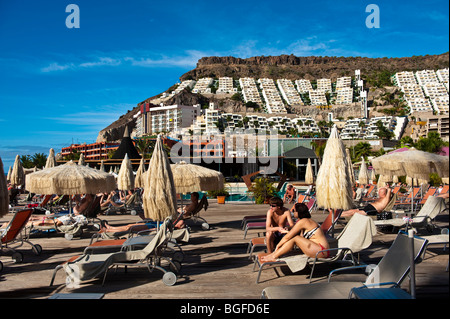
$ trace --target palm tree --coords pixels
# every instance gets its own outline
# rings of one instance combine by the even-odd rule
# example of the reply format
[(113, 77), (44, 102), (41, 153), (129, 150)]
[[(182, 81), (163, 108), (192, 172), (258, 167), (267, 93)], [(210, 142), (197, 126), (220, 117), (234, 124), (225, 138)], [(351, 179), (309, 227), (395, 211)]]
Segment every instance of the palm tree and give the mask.
[(372, 155), (372, 149), (370, 144), (366, 142), (361, 142), (354, 146), (353, 152), (354, 156), (353, 159), (357, 159), (363, 157), (364, 157), (365, 160), (367, 160), (367, 157)]

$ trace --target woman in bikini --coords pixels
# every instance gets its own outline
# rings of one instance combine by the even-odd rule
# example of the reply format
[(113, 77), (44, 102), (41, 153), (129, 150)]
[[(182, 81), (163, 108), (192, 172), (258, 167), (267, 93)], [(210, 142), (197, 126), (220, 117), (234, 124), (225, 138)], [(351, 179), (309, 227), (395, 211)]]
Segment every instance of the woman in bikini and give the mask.
[[(262, 261), (276, 261), (281, 256), (294, 249), (295, 245), (306, 255), (310, 257), (315, 257), (318, 252), (322, 250), (329, 249), (329, 245), (325, 235), (318, 224), (312, 219), (307, 206), (303, 203), (298, 203), (294, 205), (294, 217), (299, 219), (298, 220), (291, 230), (281, 239), (274, 252), (262, 258)], [(318, 257), (325, 258), (329, 258), (329, 251), (319, 253)]]

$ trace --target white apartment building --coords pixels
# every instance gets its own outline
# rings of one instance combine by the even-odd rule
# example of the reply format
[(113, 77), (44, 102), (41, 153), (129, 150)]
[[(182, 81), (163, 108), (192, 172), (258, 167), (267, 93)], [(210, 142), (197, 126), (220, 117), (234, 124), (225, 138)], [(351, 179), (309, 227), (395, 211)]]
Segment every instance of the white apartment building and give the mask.
[(436, 98), (439, 97), (443, 97), (447, 96), (448, 98), (448, 93), (446, 88), (443, 83), (437, 82), (427, 82), (429, 83), (425, 83), (422, 87), (426, 96), (430, 98), (431, 100)]
[(346, 139), (364, 139), (366, 134), (366, 127), (368, 123), (367, 119), (361, 118), (355, 118), (347, 120), (343, 128), (340, 133), (340, 138), (345, 140)]
[[(388, 116), (381, 116), (377, 117), (374, 117), (370, 118), (370, 120), (366, 128), (366, 132), (365, 139), (379, 139), (379, 138), (376, 134), (379, 130), (377, 126), (377, 121), (381, 121), (384, 127), (392, 132), (394, 132), (395, 129), (397, 125), (397, 119), (396, 117)], [(399, 138), (397, 137), (393, 137), (397, 139)]]
[(423, 86), (428, 83), (433, 83), (438, 82), (438, 79), (434, 70), (419, 70), (421, 71), (416, 71), (415, 75), (417, 80), (418, 84)]
[(425, 95), (420, 85), (416, 84), (406, 84), (400, 87), (400, 88), (403, 93), (404, 93), (404, 97), (406, 100), (415, 99), (425, 99)]
[(193, 93), (211, 93), (211, 89), (209, 86), (215, 81), (211, 78), (207, 77), (205, 78), (200, 78), (196, 83), (193, 89), (192, 90)]
[(346, 88), (351, 87), (351, 83), (352, 83), (351, 77), (347, 76), (349, 77), (341, 77), (337, 78), (336, 85), (336, 91), (341, 88)]
[(300, 94), (308, 93), (309, 91), (313, 90), (312, 84), (311, 84), (310, 80), (304, 79), (300, 79), (302, 80), (296, 80), (295, 83), (296, 87), (297, 85), (297, 89)]
[(440, 69), (436, 71), (437, 79), (438, 77), (439, 82), (445, 83), (446, 81), (448, 84), (449, 80), (449, 68), (444, 68), (446, 69)]
[(277, 113), (288, 113), (284, 106), (284, 103), (276, 87), (273, 79), (263, 78), (257, 80), (260, 85), (264, 99), (266, 109), (268, 114)]
[(332, 90), (331, 79), (323, 78), (325, 79), (318, 79), (317, 82), (317, 91), (330, 92), (331, 94)]
[(169, 105), (171, 106), (161, 106), (152, 108), (147, 112), (141, 115), (142, 119), (141, 123), (144, 126), (141, 131), (145, 134), (156, 134), (163, 131), (171, 132), (178, 129), (190, 127), (194, 122), (200, 113), (200, 106)]
[(336, 100), (335, 103), (338, 104), (349, 104), (353, 102), (353, 88), (349, 87), (343, 87), (336, 90), (337, 94)]
[(219, 84), (216, 93), (237, 93), (237, 88), (234, 87), (234, 82), (233, 78), (229, 77), (223, 77), (219, 78)]
[(173, 95), (175, 95), (181, 92), (183, 89), (188, 87), (192, 89), (194, 86), (196, 82), (197, 81), (191, 80), (186, 80), (179, 84), (178, 86), (175, 90), (170, 93)]
[(404, 117), (399, 118), (390, 116), (382, 116), (378, 117), (374, 117), (369, 120), (362, 118), (356, 118), (347, 120), (343, 128), (340, 133), (341, 139), (378, 139), (380, 138), (376, 135), (379, 130), (377, 124), (378, 120), (382, 122), (383, 126), (394, 133), (394, 139), (399, 139), (403, 133), (404, 128), (406, 123)]
[(429, 99), (423, 98), (412, 98), (407, 100), (407, 103), (410, 109), (410, 114), (417, 112), (432, 112), (432, 107), (430, 102)]
[(320, 133), (320, 129), (314, 119), (309, 117), (296, 117), (298, 118), (291, 119), (291, 123), (295, 126), (300, 133), (306, 132), (319, 133)]
[(254, 102), (261, 106), (263, 105), (262, 100), (260, 96), (256, 82), (254, 78), (250, 78), (246, 77), (248, 78), (241, 78), (240, 77), (239, 82), (244, 100), (246, 102), (250, 102), (248, 101)]
[(320, 90), (310, 90), (309, 93), (309, 97), (312, 105), (320, 106), (327, 105), (327, 101), (326, 96), (324, 91)]
[(277, 82), (278, 87), (283, 97), (286, 101), (288, 105), (304, 105), (304, 104), (301, 98), (292, 81), (287, 79), (278, 79)]
[(393, 75), (391, 79), (394, 84), (401, 87), (408, 84), (417, 84), (417, 82), (413, 72), (408, 71), (405, 71), (401, 72), (397, 72), (397, 73)]
[(435, 112), (440, 115), (449, 114), (449, 96), (447, 95), (445, 96), (440, 96), (436, 97), (433, 99), (431, 99), (431, 104)]

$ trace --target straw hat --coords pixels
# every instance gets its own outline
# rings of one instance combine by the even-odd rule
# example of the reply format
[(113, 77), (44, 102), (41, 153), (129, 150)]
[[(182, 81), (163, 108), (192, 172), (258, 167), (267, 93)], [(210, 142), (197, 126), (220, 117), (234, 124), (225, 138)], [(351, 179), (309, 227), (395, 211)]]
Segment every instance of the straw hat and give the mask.
[(116, 189), (116, 185), (115, 178), (111, 175), (92, 168), (87, 167), (83, 165), (78, 165), (71, 161), (68, 163), (26, 175), (26, 190), (34, 193), (43, 194), (76, 195), (74, 194), (96, 194), (102, 192), (109, 192)]

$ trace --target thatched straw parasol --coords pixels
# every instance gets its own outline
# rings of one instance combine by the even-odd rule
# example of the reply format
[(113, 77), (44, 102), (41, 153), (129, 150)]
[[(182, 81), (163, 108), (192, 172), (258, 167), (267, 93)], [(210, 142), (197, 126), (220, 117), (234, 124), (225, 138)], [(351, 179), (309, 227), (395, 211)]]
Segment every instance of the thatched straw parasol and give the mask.
[(85, 160), (84, 153), (81, 153), (79, 158), (78, 165), (84, 165), (82, 166), (86, 165)]
[(151, 174), (145, 174), (143, 200), (143, 205), (145, 217), (158, 221), (163, 221), (166, 217), (170, 217), (174, 218), (176, 214), (176, 192), (172, 173), (168, 157), (163, 147), (161, 137), (159, 134), (157, 140), (149, 165)]
[(355, 177), (353, 164), (351, 159), (350, 150), (347, 148), (345, 149), (348, 166), (348, 174), (350, 177), (351, 185), (355, 185), (356, 181)]
[(102, 192), (109, 192), (115, 189), (116, 185), (114, 177), (108, 174), (92, 168), (89, 168), (83, 165), (78, 165), (71, 161), (68, 163), (29, 174), (26, 177), (26, 189), (31, 192), (41, 194), (55, 194), (64, 195), (87, 194), (96, 194)]
[(339, 137), (336, 126), (334, 126), (331, 132), (327, 142), (323, 157), (322, 164), (317, 175), (316, 183), (317, 205), (326, 209), (340, 209), (347, 210), (353, 207), (353, 197), (351, 181), (348, 172), (348, 164), (345, 152), (345, 147)]
[(129, 159), (127, 154), (125, 154), (125, 156), (122, 162), (117, 179), (117, 183), (119, 191), (120, 190), (133, 190), (135, 187), (135, 177), (132, 169), (132, 165), (130, 159)]
[(362, 157), (360, 169), (358, 176), (358, 182), (365, 185), (369, 183), (369, 174), (364, 158)]
[(175, 164), (171, 164), (172, 174), (173, 172), (174, 181), (177, 193), (185, 193), (203, 191), (212, 191), (222, 189), (224, 186), (224, 178), (223, 174), (217, 171), (193, 164), (188, 164), (183, 161)]
[(382, 175), (387, 175), (408, 176), (414, 178), (429, 180), (429, 173), (436, 173), (441, 177), (449, 177), (449, 157), (421, 151), (412, 148), (401, 152), (393, 152), (373, 159), (372, 164), (377, 172)]
[(15, 160), (10, 178), (10, 181), (13, 186), (19, 186), (24, 184), (25, 182), (25, 174), (19, 155), (17, 155), (15, 159)]
[(103, 172), (105, 172), (104, 160), (101, 160), (101, 164), (99, 170)]
[(55, 153), (53, 148), (50, 148), (49, 155), (47, 158), (46, 165), (45, 163), (45, 168), (49, 168), (54, 167), (56, 166), (56, 162)]
[(9, 197), (8, 193), (6, 175), (5, 177), (2, 159), (0, 157), (0, 217), (2, 217), (9, 213)]
[(312, 168), (311, 161), (309, 157), (306, 169), (305, 178), (305, 183), (310, 184), (310, 185), (314, 183), (314, 178)]
[(374, 169), (372, 167), (370, 179), (373, 184), (376, 180), (376, 173)]
[(144, 177), (145, 169), (144, 158), (142, 157), (140, 161), (140, 164), (136, 172), (135, 179), (135, 187), (138, 188), (143, 188), (144, 186)]
[(7, 177), (7, 181), (10, 181), (12, 170), (12, 166), (9, 166), (8, 172), (7, 175), (6, 179)]

